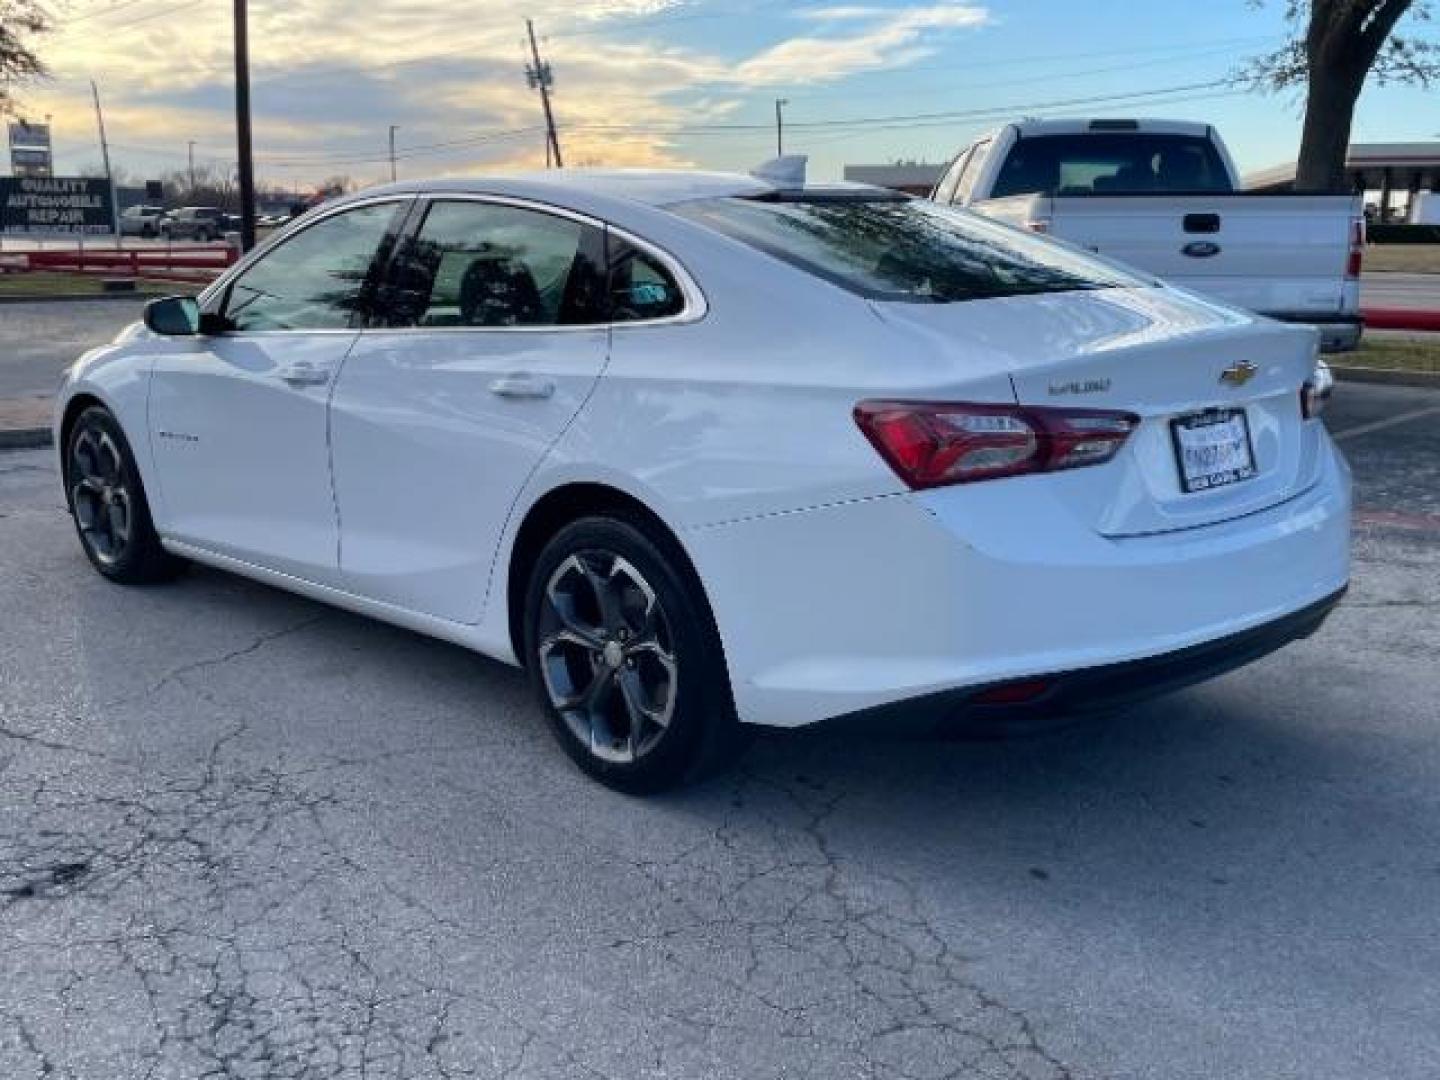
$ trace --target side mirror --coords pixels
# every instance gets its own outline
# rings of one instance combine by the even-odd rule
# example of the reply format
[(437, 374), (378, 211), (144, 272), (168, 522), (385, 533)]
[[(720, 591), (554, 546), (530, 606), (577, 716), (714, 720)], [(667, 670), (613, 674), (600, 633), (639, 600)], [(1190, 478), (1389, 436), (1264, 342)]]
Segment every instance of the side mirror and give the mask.
[(146, 327), (154, 333), (165, 336), (189, 336), (197, 334), (200, 328), (200, 310), (195, 298), (188, 296), (173, 296), (154, 300), (146, 305), (143, 316)]

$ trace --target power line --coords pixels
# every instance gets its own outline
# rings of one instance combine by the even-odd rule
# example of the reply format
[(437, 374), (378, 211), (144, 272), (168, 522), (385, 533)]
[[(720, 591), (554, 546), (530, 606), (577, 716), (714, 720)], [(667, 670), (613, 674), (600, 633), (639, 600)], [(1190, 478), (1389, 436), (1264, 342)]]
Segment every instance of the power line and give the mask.
[[(970, 110), (955, 110), (809, 121), (789, 121), (787, 127), (794, 130), (811, 130), (920, 122), (946, 122), (1004, 113), (1022, 113), (1032, 110), (1054, 109), (1086, 104), (1125, 103), (1184, 92), (1214, 89), (1232, 84), (1226, 78), (1148, 90), (1034, 102), (1005, 104)], [(768, 123), (716, 123), (712, 124), (650, 125), (606, 124), (570, 124), (576, 130), (667, 133), (683, 134), (716, 131), (773, 131), (773, 125)]]

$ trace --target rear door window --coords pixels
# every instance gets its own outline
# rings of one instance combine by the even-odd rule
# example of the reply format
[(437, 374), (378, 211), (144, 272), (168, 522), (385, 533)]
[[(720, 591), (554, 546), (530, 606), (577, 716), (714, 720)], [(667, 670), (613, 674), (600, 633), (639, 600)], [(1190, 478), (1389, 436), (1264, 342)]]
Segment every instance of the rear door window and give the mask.
[(443, 327), (501, 327), (579, 325), (604, 322), (605, 301), (604, 240), (601, 230), (571, 218), (513, 205), (478, 201), (436, 201), (429, 209), (418, 231), (402, 246), (395, 259), (385, 303), (388, 326)]

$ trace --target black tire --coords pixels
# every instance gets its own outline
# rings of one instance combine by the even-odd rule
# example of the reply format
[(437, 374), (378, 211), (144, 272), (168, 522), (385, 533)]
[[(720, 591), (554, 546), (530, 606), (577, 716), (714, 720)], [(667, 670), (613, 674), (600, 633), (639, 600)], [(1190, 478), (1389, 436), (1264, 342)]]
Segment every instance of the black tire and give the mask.
[(152, 584), (169, 580), (184, 568), (185, 562), (164, 550), (155, 531), (139, 471), (121, 426), (107, 409), (94, 405), (79, 415), (67, 436), (64, 461), (66, 499), (84, 553), (98, 572), (111, 581), (129, 585)]
[[(524, 659), (534, 690), (558, 740), (580, 769), (611, 788), (631, 794), (649, 794), (702, 779), (731, 762), (746, 742), (735, 714), (722, 647), (704, 594), (673, 542), (643, 521), (606, 516), (582, 518), (562, 528), (541, 551), (531, 574), (525, 598)], [(611, 606), (607, 610), (597, 580), (602, 581)], [(564, 699), (575, 702), (575, 708), (562, 709)]]

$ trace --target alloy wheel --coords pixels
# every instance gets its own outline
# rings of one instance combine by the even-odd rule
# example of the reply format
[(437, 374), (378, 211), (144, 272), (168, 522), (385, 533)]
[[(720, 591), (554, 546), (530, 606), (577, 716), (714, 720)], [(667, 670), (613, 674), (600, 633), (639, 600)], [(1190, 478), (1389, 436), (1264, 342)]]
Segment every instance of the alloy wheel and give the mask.
[(538, 626), (537, 657), (548, 698), (575, 737), (596, 757), (607, 762), (630, 763), (641, 759), (661, 742), (675, 712), (678, 671), (671, 628), (654, 589), (630, 561), (608, 551), (584, 551), (569, 555), (553, 572), (546, 583)]
[(130, 543), (133, 520), (133, 500), (122, 455), (112, 436), (103, 430), (88, 426), (80, 432), (73, 445), (70, 462), (71, 499), (76, 519), (84, 542), (97, 561), (107, 566), (114, 565), (123, 557)]

